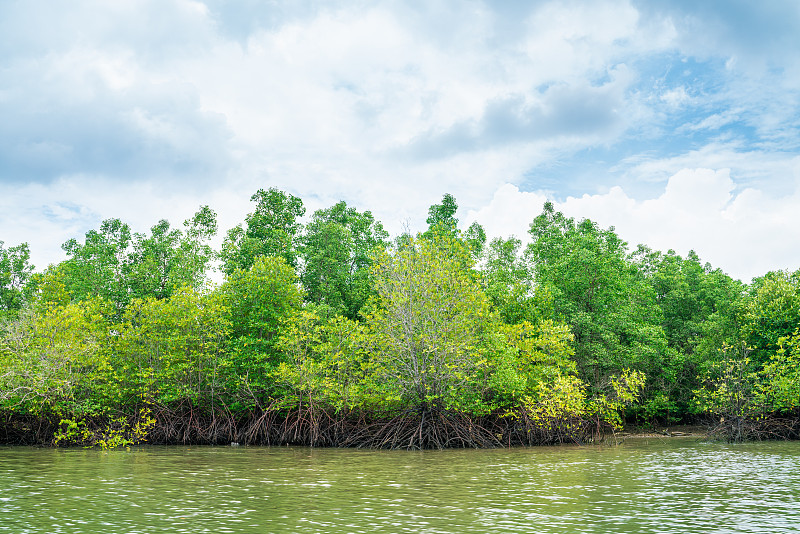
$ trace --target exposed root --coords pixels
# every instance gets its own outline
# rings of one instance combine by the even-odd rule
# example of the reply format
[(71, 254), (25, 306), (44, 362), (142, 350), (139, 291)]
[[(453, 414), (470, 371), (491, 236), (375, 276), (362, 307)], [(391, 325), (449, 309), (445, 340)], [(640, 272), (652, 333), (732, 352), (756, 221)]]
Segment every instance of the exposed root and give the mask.
[(800, 439), (800, 413), (796, 413), (791, 416), (761, 416), (757, 417), (735, 416), (724, 417), (712, 425), (708, 433), (708, 438), (731, 442), (778, 440)]
[[(233, 442), (249, 445), (297, 445), (317, 447), (347, 447), (389, 449), (485, 448), (573, 443), (580, 444), (600, 440), (611, 428), (606, 424), (576, 417), (543, 419), (522, 407), (511, 413), (504, 412), (478, 417), (439, 408), (409, 409), (391, 414), (366, 411), (337, 412), (325, 406), (306, 402), (289, 407), (273, 405), (255, 409), (245, 414), (236, 414), (223, 407), (203, 410), (189, 405), (149, 408), (155, 422), (149, 425), (141, 440), (154, 444), (193, 444), (226, 445)], [(0, 413), (0, 443), (35, 445), (92, 445), (92, 439), (108, 441), (108, 435), (127, 435), (136, 423), (136, 415), (131, 414), (123, 418), (88, 417), (80, 419), (80, 433), (73, 433), (73, 439), (63, 439), (65, 424), (55, 416), (49, 418)], [(782, 417), (730, 418), (714, 423), (708, 437), (729, 441), (780, 439), (800, 439), (800, 412)]]
[(204, 411), (191, 406), (179, 406), (174, 408), (161, 407), (152, 410), (156, 422), (147, 437), (147, 442), (155, 444), (226, 444), (236, 440), (238, 421), (228, 409), (220, 408)]
[(558, 418), (534, 418), (525, 408), (521, 408), (504, 417), (507, 424), (508, 443), (527, 446), (561, 444), (568, 443), (581, 444), (602, 438), (602, 432), (606, 427), (598, 426), (596, 422), (577, 417)]
[(434, 408), (422, 410), (407, 410), (391, 418), (377, 421), (362, 427), (348, 437), (341, 445), (345, 446), (364, 447), (387, 449), (434, 449), (457, 448), (486, 448), (502, 446), (501, 439), (466, 415), (459, 413)]
[(53, 442), (53, 438), (58, 429), (58, 422), (55, 418), (39, 417), (27, 415), (21, 415), (4, 412), (0, 412), (0, 443), (22, 445), (51, 445)]

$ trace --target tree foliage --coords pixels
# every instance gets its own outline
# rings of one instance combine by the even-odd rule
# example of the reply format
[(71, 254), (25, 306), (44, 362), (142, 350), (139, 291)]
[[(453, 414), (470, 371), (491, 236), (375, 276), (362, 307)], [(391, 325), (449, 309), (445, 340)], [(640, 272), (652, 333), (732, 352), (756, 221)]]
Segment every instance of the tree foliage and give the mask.
[(238, 269), (231, 274), (220, 289), (230, 326), (229, 345), (232, 377), (238, 377), (251, 393), (249, 401), (256, 402), (264, 399), (271, 389), (269, 372), (284, 359), (278, 347), (281, 324), (301, 307), (302, 296), (294, 269), (280, 256), (260, 256), (248, 270)]
[(29, 414), (43, 417), (94, 414), (101, 410), (109, 393), (108, 387), (113, 378), (106, 350), (108, 333), (107, 308), (101, 299), (93, 299), (61, 306), (44, 303), (28, 308), (18, 318), (4, 325), (0, 345), (0, 378), (2, 385), (0, 392), (0, 406), (16, 413)]
[(251, 201), (256, 203), (255, 211), (247, 215), (245, 225), (238, 225), (229, 231), (223, 244), (221, 255), (223, 272), (230, 275), (238, 269), (247, 270), (253, 265), (259, 256), (281, 256), (287, 264), (293, 267), (297, 266), (297, 244), (302, 226), (298, 221), (305, 213), (305, 208), (301, 199), (276, 188), (271, 188), (267, 190), (260, 189), (251, 197)]
[[(505, 323), (516, 324), (523, 321), (538, 322), (540, 311), (547, 309), (547, 290), (543, 287), (535, 288), (532, 268), (521, 254), (521, 240), (513, 237), (508, 239), (496, 238), (491, 241), (485, 256), (485, 263), (482, 271), (485, 290), (495, 309)], [(554, 315), (546, 312), (545, 315)]]
[(130, 226), (117, 219), (109, 219), (102, 222), (99, 230), (91, 230), (85, 234), (84, 244), (72, 238), (62, 245), (69, 259), (55, 267), (61, 272), (68, 291), (72, 298), (79, 301), (95, 297), (99, 297), (115, 303), (120, 314), (130, 299), (127, 284), (127, 278), (132, 264), (128, 260), (132, 238)]
[(771, 272), (762, 277), (755, 279), (743, 303), (742, 332), (744, 340), (752, 350), (752, 357), (758, 365), (763, 365), (779, 348), (780, 340), (792, 335), (800, 323), (800, 270), (791, 273), (787, 271)]
[(27, 243), (23, 243), (13, 247), (5, 248), (4, 242), (0, 240), (0, 320), (14, 317), (23, 306), (26, 300), (26, 291), (35, 267), (30, 264), (30, 251)]
[(423, 236), (429, 237), (435, 234), (440, 234), (449, 235), (455, 237), (457, 233), (457, 229), (458, 219), (455, 217), (458, 207), (456, 200), (450, 193), (444, 194), (440, 204), (434, 204), (430, 206), (427, 219), (428, 229)]
[(475, 407), (480, 401), (483, 386), (482, 375), (487, 363), (482, 340), (490, 323), (489, 304), (472, 273), (461, 267), (469, 261), (469, 253), (460, 242), (446, 235), (439, 235), (430, 238), (413, 240), (405, 247), (392, 254), (385, 252), (377, 259), (375, 270), (377, 298), (373, 302), (373, 309), (367, 314), (367, 326), (375, 344), (372, 350), (384, 375), (388, 396), (400, 402), (425, 409), (435, 406)]
[[(711, 420), (715, 435), (733, 439), (800, 436), (800, 272), (776, 271), (744, 284), (702, 262), (696, 253), (656, 252), (642, 245), (632, 252), (614, 229), (564, 216), (548, 202), (530, 226), (530, 245), (514, 237), (489, 241), (480, 223), (459, 231), (456, 200), (448, 193), (428, 210), (427, 230), (415, 236), (408, 231), (393, 241), (370, 211), (361, 212), (343, 202), (315, 212), (304, 227), (299, 221), (305, 212), (301, 199), (274, 188), (253, 194), (254, 212), (228, 233), (219, 252), (210, 247), (217, 230), (216, 214), (205, 205), (179, 229), (163, 219), (141, 234), (117, 218), (103, 221), (100, 227), (64, 244), (67, 260), (34, 274), (27, 243), (6, 249), (0, 241), (0, 440), (24, 442), (118, 446), (149, 439), (164, 443), (293, 443), (389, 447), (484, 446), (585, 441), (627, 421), (649, 424)], [(220, 285), (209, 281), (216, 260), (226, 276)]]
[(152, 227), (149, 235), (143, 234), (133, 234), (133, 249), (128, 260), (130, 264), (129, 285), (131, 298), (140, 298), (153, 297), (157, 299), (167, 298), (181, 287), (201, 288), (207, 281), (206, 275), (214, 255), (209, 243), (217, 232), (216, 214), (207, 206), (203, 206), (192, 218), (184, 222), (184, 231), (171, 228), (168, 221), (162, 220)]
[(618, 237), (613, 228), (603, 230), (589, 220), (576, 221), (554, 210), (553, 205), (547, 202), (541, 215), (535, 218), (530, 231), (533, 240), (527, 251), (533, 263), (537, 287), (546, 289), (552, 297), (554, 317), (570, 325), (575, 338), (575, 359), (582, 376), (597, 386), (605, 382), (610, 375), (619, 373), (623, 368), (633, 368), (652, 375), (662, 369), (667, 344), (661, 327), (662, 315), (653, 289), (639, 274), (638, 270), (627, 258), (627, 244)]
[(229, 367), (224, 348), (230, 329), (230, 318), (220, 293), (202, 293), (189, 287), (184, 287), (165, 299), (150, 298), (134, 299), (128, 307), (111, 345), (117, 361), (116, 373), (120, 380), (117, 402), (122, 406), (139, 404), (165, 406), (181, 402), (191, 406), (211, 407), (218, 404), (226, 391), (224, 379)]
[(83, 244), (72, 238), (62, 246), (69, 258), (53, 268), (51, 275), (63, 282), (71, 299), (78, 300), (100, 297), (115, 304), (119, 316), (132, 299), (151, 297), (159, 299), (167, 298), (178, 289), (185, 286), (199, 288), (205, 284), (213, 253), (209, 243), (216, 233), (216, 214), (207, 206), (202, 206), (192, 218), (184, 222), (184, 230), (172, 228), (168, 221), (162, 220), (152, 227), (149, 234), (132, 233), (130, 226), (118, 219), (104, 220), (99, 229), (87, 231)]
[(301, 278), (307, 301), (319, 306), (325, 306), (332, 314), (340, 314), (351, 319), (356, 319), (362, 307), (373, 293), (371, 270), (373, 254), (387, 246), (388, 234), (369, 211), (362, 213), (340, 201), (333, 207), (315, 212), (301, 239), (301, 250), (304, 266)]

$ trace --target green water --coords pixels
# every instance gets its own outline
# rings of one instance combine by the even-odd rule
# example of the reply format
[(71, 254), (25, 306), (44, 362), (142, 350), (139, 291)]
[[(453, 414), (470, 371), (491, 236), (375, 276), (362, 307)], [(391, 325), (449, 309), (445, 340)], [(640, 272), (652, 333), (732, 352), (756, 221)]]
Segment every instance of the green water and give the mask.
[(800, 443), (763, 443), (742, 445), (704, 444), (693, 439), (630, 440), (618, 447), (602, 446), (412, 452), (293, 448), (229, 447), (144, 447), (128, 451), (66, 450), (0, 447), (0, 532), (27, 533), (378, 532), (406, 532), (661, 533), (800, 532)]

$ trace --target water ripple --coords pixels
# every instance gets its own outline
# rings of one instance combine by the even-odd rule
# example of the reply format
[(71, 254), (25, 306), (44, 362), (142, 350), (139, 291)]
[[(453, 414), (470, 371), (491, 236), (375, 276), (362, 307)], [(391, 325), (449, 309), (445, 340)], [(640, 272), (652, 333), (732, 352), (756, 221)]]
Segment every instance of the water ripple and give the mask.
[(733, 446), (678, 440), (631, 440), (618, 447), (574, 447), (420, 452), (290, 448), (143, 447), (129, 451), (59, 450), (0, 447), (0, 533), (69, 533), (334, 532), (397, 532), (446, 533), (452, 532), (611, 533), (677, 533), (800, 532), (800, 443), (764, 443)]

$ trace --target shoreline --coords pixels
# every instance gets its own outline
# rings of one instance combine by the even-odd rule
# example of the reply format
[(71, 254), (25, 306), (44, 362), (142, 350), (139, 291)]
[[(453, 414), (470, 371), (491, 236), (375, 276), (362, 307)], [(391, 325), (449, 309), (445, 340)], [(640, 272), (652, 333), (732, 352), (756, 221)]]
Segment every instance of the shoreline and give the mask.
[(614, 435), (625, 439), (634, 438), (708, 438), (710, 433), (710, 428), (702, 425), (674, 425), (670, 426), (659, 427), (655, 429), (645, 429), (638, 427), (627, 427), (622, 430)]

